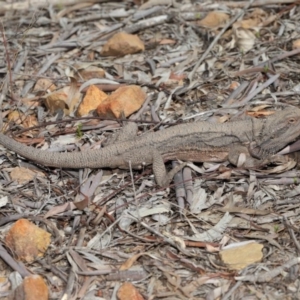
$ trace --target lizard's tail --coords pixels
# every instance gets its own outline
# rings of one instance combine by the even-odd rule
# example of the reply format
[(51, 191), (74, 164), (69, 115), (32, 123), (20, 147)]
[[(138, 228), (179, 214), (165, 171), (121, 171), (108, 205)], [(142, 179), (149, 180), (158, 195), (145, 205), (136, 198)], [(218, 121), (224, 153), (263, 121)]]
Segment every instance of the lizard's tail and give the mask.
[(76, 152), (60, 153), (40, 150), (30, 146), (26, 146), (1, 133), (0, 134), (0, 142), (3, 146), (12, 151), (18, 154), (23, 157), (42, 165), (60, 168), (82, 168), (86, 167), (95, 168), (110, 166), (109, 163), (111, 157), (112, 151), (109, 146), (105, 150), (101, 149), (93, 150), (89, 150), (82, 152)]

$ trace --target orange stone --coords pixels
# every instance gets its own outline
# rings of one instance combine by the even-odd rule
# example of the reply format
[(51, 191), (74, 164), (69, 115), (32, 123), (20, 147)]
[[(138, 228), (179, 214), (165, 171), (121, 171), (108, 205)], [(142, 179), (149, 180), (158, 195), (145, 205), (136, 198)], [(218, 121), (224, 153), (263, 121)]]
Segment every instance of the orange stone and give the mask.
[(23, 261), (30, 262), (34, 261), (37, 257), (42, 257), (50, 244), (50, 240), (51, 234), (35, 225), (29, 221), (25, 219), (20, 219), (12, 226), (5, 238), (7, 245), (13, 250), (15, 254), (18, 258)]
[(124, 56), (128, 54), (132, 54), (144, 51), (145, 47), (143, 43), (137, 35), (135, 35), (129, 34), (125, 32), (121, 32), (116, 34), (111, 38), (107, 41), (107, 42), (103, 47), (101, 51), (101, 55), (104, 56)]
[(118, 299), (121, 300), (144, 300), (144, 299), (137, 289), (130, 283), (129, 282), (125, 282), (119, 289), (117, 295)]
[(100, 90), (97, 86), (93, 85), (91, 85), (87, 90), (86, 94), (83, 100), (80, 104), (77, 111), (77, 115), (79, 116), (83, 116), (89, 114), (90, 111), (94, 110), (108, 97), (107, 94)]
[(97, 107), (97, 114), (100, 116), (113, 117), (119, 118), (123, 116), (126, 117), (130, 115), (139, 109), (140, 109), (146, 98), (146, 93), (138, 86), (132, 85), (130, 86), (123, 86), (119, 88), (109, 96)]
[(41, 276), (37, 275), (33, 275), (24, 278), (23, 285), (25, 297), (24, 300), (48, 300), (49, 296), (48, 286), (46, 284), (44, 280)]

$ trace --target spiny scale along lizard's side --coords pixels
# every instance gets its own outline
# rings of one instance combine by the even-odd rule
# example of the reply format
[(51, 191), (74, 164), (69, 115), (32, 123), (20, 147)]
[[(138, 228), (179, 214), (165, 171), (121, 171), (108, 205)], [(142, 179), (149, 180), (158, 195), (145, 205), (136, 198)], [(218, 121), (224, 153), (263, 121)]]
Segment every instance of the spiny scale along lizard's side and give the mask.
[(128, 168), (130, 161), (131, 168), (140, 168), (144, 165), (152, 164), (155, 177), (158, 184), (162, 186), (169, 184), (175, 173), (182, 169), (185, 164), (179, 165), (167, 173), (165, 168), (164, 161), (177, 159), (186, 161), (201, 162), (219, 162), (227, 160), (236, 165), (240, 154), (245, 152), (246, 156), (244, 167), (248, 168), (262, 165), (270, 162), (272, 155), (300, 136), (300, 109), (293, 107), (289, 107), (264, 119), (258, 119), (252, 118), (220, 124), (205, 122), (197, 122), (177, 125), (161, 131), (147, 133), (136, 137), (137, 127), (135, 123), (130, 123), (121, 130), (115, 141), (102, 149), (67, 153), (56, 153), (25, 146), (0, 132), (0, 143), (5, 147), (26, 158), (42, 165), (63, 168), (99, 168), (103, 167), (114, 168)]

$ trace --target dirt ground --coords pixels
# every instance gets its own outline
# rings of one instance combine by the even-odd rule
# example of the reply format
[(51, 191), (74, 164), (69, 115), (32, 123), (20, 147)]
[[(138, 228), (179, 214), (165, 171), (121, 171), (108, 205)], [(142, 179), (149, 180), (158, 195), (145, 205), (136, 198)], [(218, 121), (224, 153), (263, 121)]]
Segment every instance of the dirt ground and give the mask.
[[(0, 154), (0, 299), (173, 299), (300, 299), (299, 264), (300, 187), (297, 152), (281, 164), (271, 164), (252, 169), (243, 168), (243, 160), (237, 167), (227, 162), (190, 162), (167, 187), (157, 186), (151, 165), (136, 170), (100, 168), (70, 169), (44, 166), (1, 147)], [(223, 123), (244, 119), (265, 118), (288, 106), (300, 108), (300, 2), (285, 0), (227, 1), (176, 1), (172, 0), (78, 1), (72, 0), (10, 1), (0, 1), (0, 56), (0, 98), (3, 132), (23, 144), (47, 151), (84, 151), (101, 148), (129, 120), (138, 124), (140, 134), (150, 131), (163, 130), (174, 124), (200, 121)], [(286, 158), (297, 144), (282, 151)], [(107, 100), (121, 88), (109, 106)], [(177, 162), (169, 162), (165, 165), (169, 171)], [(106, 99), (103, 107), (100, 97)]]

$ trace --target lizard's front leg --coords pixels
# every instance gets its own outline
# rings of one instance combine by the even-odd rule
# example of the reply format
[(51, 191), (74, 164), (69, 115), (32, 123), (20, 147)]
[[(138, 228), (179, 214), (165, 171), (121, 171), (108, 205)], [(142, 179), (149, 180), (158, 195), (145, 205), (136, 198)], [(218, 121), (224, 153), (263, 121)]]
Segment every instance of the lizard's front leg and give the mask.
[(252, 156), (251, 155), (247, 147), (242, 145), (233, 145), (233, 147), (229, 150), (228, 155), (228, 161), (232, 164), (236, 166), (238, 166), (238, 161), (240, 157), (241, 154), (244, 154), (246, 157), (245, 161), (243, 165), (243, 166), (247, 168), (251, 168), (256, 167), (262, 164), (263, 161)]
[(165, 166), (162, 155), (155, 149), (153, 150), (152, 151), (152, 155), (153, 173), (154, 173), (157, 184), (163, 187), (168, 186), (176, 173), (183, 169), (187, 164), (188, 163), (182, 163), (173, 168), (171, 171), (167, 172)]
[(187, 163), (183, 163), (178, 165), (167, 173), (164, 162), (163, 157), (157, 149), (149, 147), (143, 147), (138, 149), (127, 152), (122, 155), (123, 166), (128, 168), (130, 165), (134, 168), (141, 169), (142, 166), (152, 164), (153, 171), (157, 184), (162, 187), (169, 185), (175, 174), (185, 167)]
[(264, 158), (260, 159), (259, 159), (257, 155), (253, 156), (251, 151), (248, 147), (241, 145), (234, 145), (229, 151), (228, 155), (228, 159), (230, 163), (237, 166), (240, 155), (241, 153), (245, 154), (246, 158), (243, 167), (248, 168), (254, 168), (266, 165), (271, 163), (278, 164), (282, 164), (288, 162), (289, 158), (290, 157), (279, 155), (273, 155), (265, 156)]

